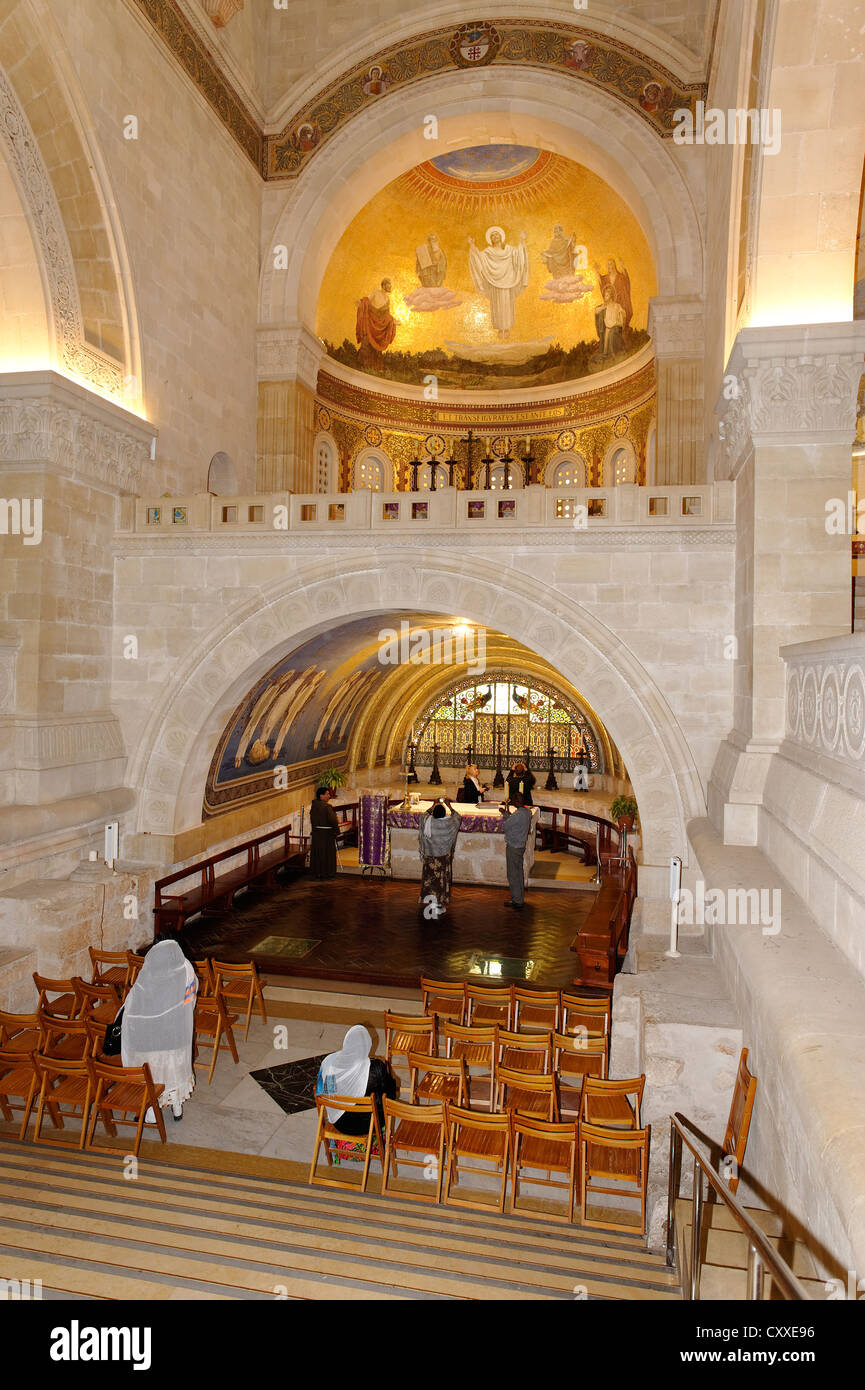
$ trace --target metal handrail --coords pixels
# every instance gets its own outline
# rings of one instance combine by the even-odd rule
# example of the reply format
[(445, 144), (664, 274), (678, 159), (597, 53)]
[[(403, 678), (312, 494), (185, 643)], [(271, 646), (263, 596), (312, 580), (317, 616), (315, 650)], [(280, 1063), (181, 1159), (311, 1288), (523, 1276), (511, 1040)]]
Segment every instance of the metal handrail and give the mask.
[(681, 1124), (690, 1122), (678, 1111), (671, 1119), (666, 1261), (669, 1267), (675, 1263), (675, 1207), (681, 1183), (682, 1145), (686, 1145), (694, 1157), (693, 1204), (689, 1289), (684, 1296), (694, 1301), (699, 1299), (701, 1265), (701, 1234), (703, 1210), (703, 1176), (727, 1207), (748, 1241), (747, 1300), (758, 1300), (762, 1297), (763, 1269), (767, 1269), (784, 1298), (790, 1300), (810, 1300), (809, 1294), (786, 1262), (755, 1223), (721, 1177), (685, 1134)]

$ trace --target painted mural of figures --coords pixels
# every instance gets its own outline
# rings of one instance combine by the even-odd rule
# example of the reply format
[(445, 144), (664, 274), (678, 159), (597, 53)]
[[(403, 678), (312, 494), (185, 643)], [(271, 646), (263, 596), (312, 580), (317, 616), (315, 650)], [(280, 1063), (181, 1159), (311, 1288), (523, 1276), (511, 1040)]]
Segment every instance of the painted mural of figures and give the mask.
[(416, 270), (421, 286), (429, 288), (441, 287), (444, 283), (447, 267), (447, 259), (436, 234), (429, 234), (425, 243), (416, 248)]
[(541, 257), (553, 279), (560, 279), (573, 275), (574, 263), (575, 234), (566, 240), (563, 227), (557, 223), (553, 229), (553, 234), (551, 242), (547, 250), (541, 253)]
[(396, 336), (396, 322), (390, 312), (390, 293), (392, 289), (392, 282), (386, 278), (381, 281), (381, 287), (359, 301), (357, 306), (356, 339), (360, 346), (358, 360), (361, 367), (379, 369), (383, 366), (383, 355)]
[(604, 290), (604, 306), (597, 311), (602, 316), (599, 331), (601, 342), (601, 357), (613, 357), (624, 349), (623, 336), (623, 329), (625, 325), (625, 312), (621, 305), (613, 297), (611, 288), (608, 284)]
[(615, 258), (608, 258), (606, 275), (596, 263), (594, 267), (602, 302), (595, 310), (597, 336), (603, 352), (605, 344), (605, 320), (607, 297), (606, 292), (609, 288), (613, 302), (619, 305), (623, 312), (622, 329), (629, 326), (633, 315), (630, 279), (627, 270), (622, 266), (617, 265)]
[(486, 233), (487, 247), (479, 250), (473, 239), (469, 237), (469, 266), (472, 279), (477, 291), (489, 300), (491, 326), (497, 331), (500, 342), (506, 340), (514, 324), (516, 300), (529, 283), (529, 266), (525, 232), (521, 232), (519, 246), (508, 246), (504, 232), (500, 227), (489, 227)]

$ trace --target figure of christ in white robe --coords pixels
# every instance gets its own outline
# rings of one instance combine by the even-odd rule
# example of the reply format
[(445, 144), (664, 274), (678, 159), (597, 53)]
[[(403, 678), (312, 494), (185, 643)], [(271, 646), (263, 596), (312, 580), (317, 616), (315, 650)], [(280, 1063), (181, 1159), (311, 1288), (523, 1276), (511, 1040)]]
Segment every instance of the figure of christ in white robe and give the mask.
[(509, 332), (515, 322), (515, 300), (529, 282), (529, 264), (525, 233), (521, 234), (519, 246), (512, 247), (505, 244), (503, 234), (497, 229), (491, 229), (487, 234), (490, 244), (481, 251), (469, 237), (469, 266), (475, 289), (489, 299), (491, 324), (502, 336)]

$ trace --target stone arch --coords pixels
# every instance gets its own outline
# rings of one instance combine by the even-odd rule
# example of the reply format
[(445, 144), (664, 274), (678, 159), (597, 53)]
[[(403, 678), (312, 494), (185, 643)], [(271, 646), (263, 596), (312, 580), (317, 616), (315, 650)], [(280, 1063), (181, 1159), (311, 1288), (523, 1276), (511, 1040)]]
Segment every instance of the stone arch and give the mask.
[(339, 452), (337, 444), (332, 434), (326, 431), (319, 431), (315, 437), (313, 445), (313, 491), (322, 494), (339, 492)]
[(396, 547), (386, 555), (346, 554), (307, 566), (234, 608), (179, 660), (129, 762), (129, 781), (140, 790), (136, 818), (138, 832), (169, 836), (200, 823), (203, 790), (214, 747), (237, 702), (286, 650), (337, 623), (371, 613), (392, 612), (396, 593), (401, 606), (423, 612), (459, 611), (465, 618), (515, 638), (550, 663), (581, 692), (606, 725), (625, 762), (641, 806), (645, 863), (661, 870), (672, 853), (685, 853), (687, 822), (705, 814), (705, 796), (691, 750), (659, 687), (627, 646), (611, 630), (575, 601), (524, 575), (502, 573), (499, 563), (468, 558), (450, 559), (435, 551), (402, 551)]
[[(467, 88), (463, 74), (442, 74), (404, 92), (395, 110), (371, 107), (359, 113), (315, 159), (315, 178), (301, 176), (288, 191), (270, 242), (290, 248), (288, 268), (276, 272), (272, 254), (263, 257), (259, 317), (261, 324), (303, 323), (313, 328), (320, 284), (334, 247), (346, 226), (372, 195), (396, 176), (436, 152), (493, 139), (541, 146), (576, 160), (607, 180), (629, 205), (645, 231), (655, 262), (659, 295), (701, 295), (703, 288), (703, 247), (694, 200), (671, 149), (635, 114), (607, 93), (588, 84), (572, 84), (553, 73), (524, 69), (496, 73), (495, 90), (488, 95)], [(437, 112), (439, 137), (434, 150), (424, 138), (424, 116), (433, 108)], [(598, 141), (598, 130), (603, 129), (603, 147)]]
[[(545, 469), (544, 483), (551, 488), (568, 486), (584, 488), (589, 486), (590, 468), (589, 464), (585, 457), (576, 450), (556, 451), (550, 456)], [(577, 471), (577, 480), (570, 482), (560, 482), (556, 480), (560, 468), (564, 469), (569, 468)]]
[[(601, 486), (608, 487), (616, 486), (618, 482), (637, 483), (639, 474), (639, 463), (633, 443), (627, 438), (618, 438), (611, 443), (604, 458), (601, 471)], [(627, 476), (621, 479), (616, 477), (621, 463), (627, 466)]]
[(394, 492), (394, 468), (391, 459), (383, 449), (366, 446), (358, 451), (351, 464), (350, 486), (352, 491), (368, 485), (363, 479), (363, 469), (376, 468), (380, 482), (378, 487), (373, 490), (385, 493)]

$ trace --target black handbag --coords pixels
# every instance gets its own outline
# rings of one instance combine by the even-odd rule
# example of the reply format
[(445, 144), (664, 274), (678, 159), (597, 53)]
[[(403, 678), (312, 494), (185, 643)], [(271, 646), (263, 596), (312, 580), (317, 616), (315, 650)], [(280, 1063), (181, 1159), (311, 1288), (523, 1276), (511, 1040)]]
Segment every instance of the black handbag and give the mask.
[(103, 1054), (107, 1056), (119, 1055), (121, 1051), (121, 1035), (123, 1011), (122, 1005), (113, 1022), (107, 1026), (102, 1049)]

